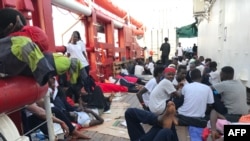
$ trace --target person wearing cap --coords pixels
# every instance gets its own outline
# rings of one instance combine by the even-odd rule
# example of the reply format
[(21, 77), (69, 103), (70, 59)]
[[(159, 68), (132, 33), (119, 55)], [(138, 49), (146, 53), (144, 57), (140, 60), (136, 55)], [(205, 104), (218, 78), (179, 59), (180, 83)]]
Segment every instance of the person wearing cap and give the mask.
[(166, 69), (165, 67), (164, 73), (165, 79), (161, 80), (158, 85), (154, 88), (150, 95), (149, 102), (149, 104), (148, 105), (151, 112), (157, 115), (159, 115), (163, 114), (164, 110), (166, 107), (166, 101), (170, 100), (172, 96), (173, 97), (180, 97), (180, 95), (177, 91), (173, 84), (172, 83), (173, 80), (176, 72), (176, 69), (171, 67), (167, 67)]

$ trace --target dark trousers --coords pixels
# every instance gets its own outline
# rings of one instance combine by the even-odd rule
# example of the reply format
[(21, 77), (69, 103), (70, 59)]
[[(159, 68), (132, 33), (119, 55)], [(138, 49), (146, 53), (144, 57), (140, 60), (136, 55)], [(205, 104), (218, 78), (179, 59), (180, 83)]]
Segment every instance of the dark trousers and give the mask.
[(78, 84), (80, 80), (80, 88), (82, 88), (82, 86), (85, 88), (86, 92), (90, 93), (93, 92), (93, 88), (95, 87), (95, 82), (92, 76), (88, 74), (90, 73), (88, 72), (89, 70), (88, 65), (86, 69), (86, 66), (85, 68), (80, 70), (81, 72), (80, 78), (78, 80)]
[(121, 78), (120, 81), (120, 85), (122, 86), (126, 86), (128, 88), (128, 92), (135, 93), (136, 93), (140, 90), (137, 89), (135, 84), (133, 83), (128, 82), (125, 78)]
[[(128, 108), (125, 113), (125, 121), (126, 119), (128, 133), (131, 141), (178, 141), (177, 133), (176, 132), (174, 124), (171, 129), (163, 128), (160, 126), (159, 125), (158, 120), (156, 115), (148, 111), (143, 110), (135, 108)], [(152, 125), (152, 127), (146, 134), (141, 124), (142, 123)]]
[(104, 109), (104, 111), (106, 111), (110, 109), (111, 101), (110, 103), (109, 98), (105, 97), (100, 87), (99, 86), (95, 86), (93, 93), (85, 95), (84, 95), (81, 97), (83, 101), (87, 103), (87, 107), (89, 108), (93, 108)]
[(161, 61), (163, 65), (169, 65), (169, 56), (167, 55), (162, 55), (161, 57)]
[(177, 114), (178, 121), (178, 125), (181, 126), (192, 126), (201, 128), (205, 128), (207, 125), (207, 120), (205, 118), (195, 117), (188, 117), (183, 115)]
[[(32, 129), (36, 127), (45, 121), (45, 120), (40, 118), (33, 114), (33, 115), (26, 118), (26, 120), (24, 117), (23, 121), (25, 119), (24, 123), (25, 122), (26, 123), (24, 129), (24, 131), (25, 133)], [(65, 122), (65, 123), (69, 128), (70, 133), (72, 133), (73, 132), (75, 128), (71, 123), (71, 122), (67, 116), (61, 111), (57, 108), (56, 107), (52, 107), (52, 110), (51, 108), (53, 115), (54, 113), (54, 116), (61, 120)], [(48, 135), (48, 130), (47, 125), (46, 123), (39, 127), (39, 129), (46, 135)]]

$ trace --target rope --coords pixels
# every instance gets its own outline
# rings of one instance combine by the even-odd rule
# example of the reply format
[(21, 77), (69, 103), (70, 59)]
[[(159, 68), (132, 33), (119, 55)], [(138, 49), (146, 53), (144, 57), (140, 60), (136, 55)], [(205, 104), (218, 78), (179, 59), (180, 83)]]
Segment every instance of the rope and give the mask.
[(13, 113), (17, 111), (19, 111), (26, 107), (26, 104), (25, 106), (11, 111), (6, 113), (6, 115), (12, 114)]

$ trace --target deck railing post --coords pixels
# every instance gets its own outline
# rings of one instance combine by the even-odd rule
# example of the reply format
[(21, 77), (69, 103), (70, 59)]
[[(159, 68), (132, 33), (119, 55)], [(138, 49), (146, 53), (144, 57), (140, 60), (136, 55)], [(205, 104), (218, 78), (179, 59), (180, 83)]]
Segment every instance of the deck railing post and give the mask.
[(47, 125), (48, 129), (49, 141), (55, 141), (55, 137), (53, 124), (52, 117), (50, 102), (50, 95), (49, 91), (48, 91), (45, 96), (44, 99), (45, 108), (46, 112)]

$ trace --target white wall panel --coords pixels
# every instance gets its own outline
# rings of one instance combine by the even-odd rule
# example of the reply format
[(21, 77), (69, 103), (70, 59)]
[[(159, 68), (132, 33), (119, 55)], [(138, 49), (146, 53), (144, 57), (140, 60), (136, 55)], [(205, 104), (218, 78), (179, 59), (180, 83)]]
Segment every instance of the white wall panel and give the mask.
[(204, 20), (200, 23), (199, 28), (198, 47), (199, 45), (199, 55), (202, 55), (206, 57), (210, 57), (219, 63), (219, 69), (224, 66), (227, 65), (234, 67), (235, 71), (235, 78), (243, 80), (244, 79), (243, 83), (248, 87), (250, 87), (250, 65), (248, 65), (248, 60), (250, 60), (250, 54), (249, 56), (250, 46), (250, 19), (247, 17), (250, 17), (250, 1), (246, 0), (216, 0), (210, 12), (209, 20)]

